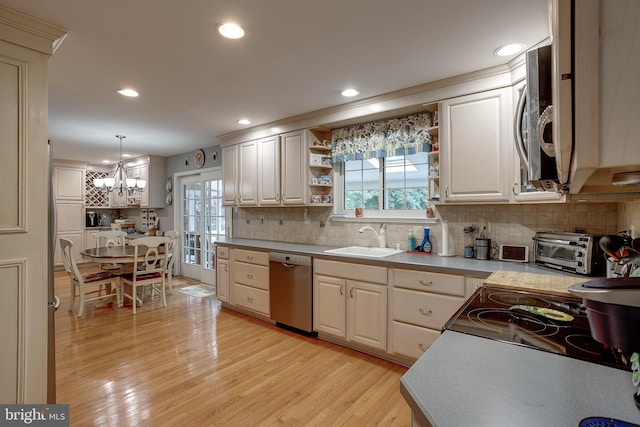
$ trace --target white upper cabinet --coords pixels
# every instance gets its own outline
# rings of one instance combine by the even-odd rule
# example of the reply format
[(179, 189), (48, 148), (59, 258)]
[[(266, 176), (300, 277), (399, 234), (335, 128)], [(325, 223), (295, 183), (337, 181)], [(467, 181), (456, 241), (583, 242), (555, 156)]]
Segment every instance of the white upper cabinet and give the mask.
[(257, 180), (258, 178), (258, 145), (256, 140), (239, 144), (239, 160), (238, 179), (239, 185), (238, 189), (239, 193), (239, 199), (238, 204), (241, 206), (256, 206), (258, 202)]
[(258, 140), (258, 188), (259, 206), (280, 205), (303, 205), (306, 200), (306, 181), (305, 177), (306, 165), (306, 148), (304, 131), (300, 130), (281, 135), (276, 135)]
[(306, 204), (308, 187), (306, 175), (306, 168), (307, 154), (305, 132), (304, 130), (301, 130), (281, 135), (281, 176), (282, 204), (287, 205), (301, 205)]
[(58, 166), (54, 168), (54, 180), (55, 196), (56, 200), (65, 200), (84, 201), (84, 169), (82, 168), (62, 167)]
[(236, 145), (222, 147), (223, 194), (223, 205), (227, 206), (232, 205), (236, 205), (238, 201), (238, 146)]
[(280, 176), (280, 138), (277, 134), (269, 137), (258, 140), (258, 188), (259, 204), (264, 206), (269, 205), (279, 205), (281, 201)]
[(487, 91), (442, 101), (440, 107), (440, 197), (446, 202), (508, 202), (511, 189), (510, 134), (512, 118), (511, 99), (511, 88), (505, 88)]

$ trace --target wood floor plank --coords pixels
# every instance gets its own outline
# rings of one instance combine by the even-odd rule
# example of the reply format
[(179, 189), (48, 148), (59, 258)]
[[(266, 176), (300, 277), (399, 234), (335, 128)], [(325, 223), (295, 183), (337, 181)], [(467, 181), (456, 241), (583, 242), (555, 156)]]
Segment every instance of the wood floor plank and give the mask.
[(146, 299), (134, 317), (130, 305), (119, 309), (109, 305), (98, 309), (89, 303), (82, 318), (77, 318), (67, 308), (69, 297), (69, 280), (64, 272), (55, 272), (56, 293), (62, 300), (61, 308), (56, 313), (56, 346), (57, 402), (70, 404), (71, 426), (403, 426), (410, 426), (410, 411), (399, 391), (399, 379), (407, 371), (404, 367), (324, 341), (295, 334), (251, 317), (222, 308), (214, 298), (196, 298), (179, 293), (177, 288), (195, 283), (180, 277), (174, 277), (174, 293), (167, 296), (168, 307), (163, 308), (159, 298)]

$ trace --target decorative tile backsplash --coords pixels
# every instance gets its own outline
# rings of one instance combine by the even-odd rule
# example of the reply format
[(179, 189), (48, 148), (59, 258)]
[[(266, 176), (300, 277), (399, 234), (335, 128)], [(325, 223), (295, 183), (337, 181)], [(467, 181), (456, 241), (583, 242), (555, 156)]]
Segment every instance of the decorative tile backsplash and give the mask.
[[(449, 223), (450, 248), (457, 256), (462, 256), (464, 244), (464, 227), (473, 225), (479, 228), (486, 226), (485, 235), (498, 244), (521, 244), (533, 247), (532, 238), (537, 231), (581, 231), (594, 234), (613, 234), (634, 224), (637, 237), (640, 232), (640, 201), (619, 203), (590, 203), (515, 205), (439, 205), (436, 209), (439, 218)], [(358, 229), (367, 224), (377, 230), (381, 224), (378, 220), (369, 223), (357, 222), (330, 221), (331, 208), (309, 208), (261, 208), (239, 209), (236, 220), (234, 236), (239, 237), (277, 241), (342, 246), (356, 245), (375, 246), (377, 241), (373, 233), (358, 233)], [(409, 229), (413, 229), (417, 239), (421, 239), (423, 223), (416, 222), (388, 223), (386, 235), (387, 246), (394, 248), (397, 242), (402, 249), (406, 249)], [(441, 222), (429, 225), (435, 254), (441, 250), (442, 233)]]

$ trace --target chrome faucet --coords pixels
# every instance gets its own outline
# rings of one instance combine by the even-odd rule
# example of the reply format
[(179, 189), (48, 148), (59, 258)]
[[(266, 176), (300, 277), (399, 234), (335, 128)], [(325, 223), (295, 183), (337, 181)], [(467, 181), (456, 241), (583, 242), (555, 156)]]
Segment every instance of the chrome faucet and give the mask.
[(374, 233), (378, 239), (379, 247), (384, 248), (386, 247), (386, 237), (385, 232), (386, 228), (386, 224), (382, 223), (380, 227), (379, 233), (371, 227), (370, 226), (366, 226), (362, 227), (358, 230), (360, 234), (361, 233), (365, 231), (370, 231)]

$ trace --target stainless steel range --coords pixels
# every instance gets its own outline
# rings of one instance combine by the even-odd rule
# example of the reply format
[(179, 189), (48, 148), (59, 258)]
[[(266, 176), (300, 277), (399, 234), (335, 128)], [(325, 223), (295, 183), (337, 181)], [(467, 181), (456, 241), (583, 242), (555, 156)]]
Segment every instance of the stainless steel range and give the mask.
[(629, 354), (602, 344), (595, 340), (591, 334), (586, 308), (581, 299), (533, 292), (484, 286), (478, 289), (461, 309), (445, 324), (444, 329), (465, 333), (559, 354), (578, 359), (630, 371)]

